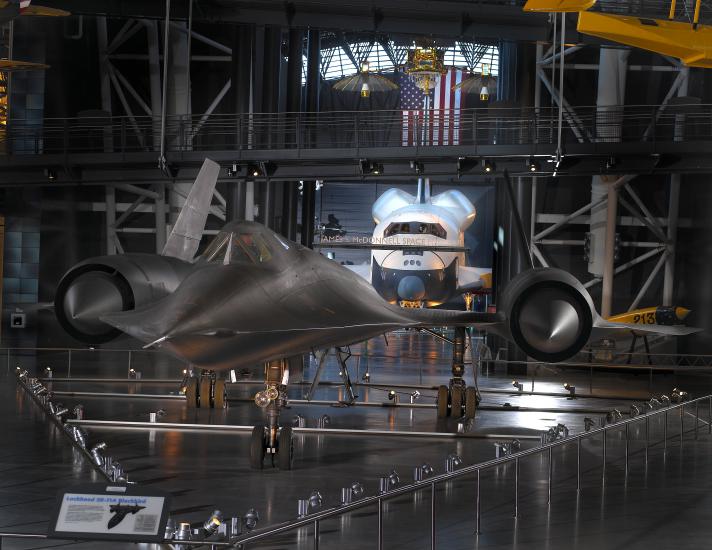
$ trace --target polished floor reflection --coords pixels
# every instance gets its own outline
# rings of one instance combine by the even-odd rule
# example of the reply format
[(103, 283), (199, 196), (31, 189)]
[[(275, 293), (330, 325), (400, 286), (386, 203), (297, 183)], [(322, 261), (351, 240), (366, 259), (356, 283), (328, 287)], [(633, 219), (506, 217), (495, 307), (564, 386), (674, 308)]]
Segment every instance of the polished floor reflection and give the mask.
[[(338, 503), (341, 488), (359, 480), (370, 495), (376, 493), (379, 477), (395, 469), (404, 484), (412, 480), (413, 468), (426, 462), (442, 473), (447, 456), (456, 452), (467, 466), (495, 458), (495, 441), (519, 439), (523, 449), (538, 445), (541, 431), (562, 422), (573, 433), (584, 431), (587, 417), (598, 424), (600, 417), (615, 409), (626, 415), (631, 406), (649, 398), (649, 375), (612, 371), (544, 369), (516, 377), (526, 391), (517, 391), (502, 367), (478, 375), (484, 402), (468, 432), (458, 435), (456, 421), (436, 421), (433, 386), (449, 379), (449, 346), (421, 334), (404, 333), (370, 343), (350, 364), (352, 379), (362, 381), (368, 371), (371, 385), (356, 387), (360, 406), (342, 407), (329, 404), (344, 398), (343, 388), (334, 385), (320, 386), (313, 398), (320, 404), (301, 403), (308, 386), (296, 384), (289, 391), (295, 402), (282, 416), (286, 423), (301, 414), (309, 427), (328, 414), (330, 427), (357, 430), (355, 434), (297, 434), (295, 470), (287, 472), (267, 467), (262, 473), (248, 469), (248, 432), (100, 427), (88, 428), (90, 442), (105, 441), (109, 454), (121, 462), (132, 481), (172, 492), (175, 519), (201, 522), (217, 507), (228, 517), (258, 509), (261, 527), (297, 517), (297, 501), (316, 489), (324, 496), (324, 507)], [(608, 435), (605, 485), (603, 479), (601, 438), (585, 440), (581, 450), (581, 492), (576, 492), (576, 444), (553, 451), (551, 500), (548, 504), (548, 456), (536, 455), (521, 461), (518, 517), (514, 519), (514, 465), (484, 471), (481, 478), (482, 512), (481, 534), (475, 535), (475, 476), (439, 485), (436, 492), (436, 538), (439, 548), (644, 548), (699, 548), (712, 532), (712, 522), (706, 521), (711, 499), (706, 488), (712, 480), (707, 409), (702, 410), (695, 440), (693, 407), (682, 418), (685, 441), (679, 446), (679, 417), (668, 419), (668, 451), (662, 452), (663, 421), (650, 421), (648, 462), (644, 461), (645, 433), (641, 424), (629, 432), (629, 469), (625, 472), (623, 431)], [(37, 375), (52, 367), (54, 398), (70, 408), (81, 402), (89, 420), (148, 421), (150, 412), (163, 411), (160, 422), (245, 426), (261, 421), (261, 411), (250, 402), (258, 379), (247, 378), (229, 386), (230, 405), (225, 411), (187, 410), (176, 392), (182, 366), (154, 354), (133, 353), (132, 365), (144, 379), (127, 381), (127, 355), (88, 351), (73, 354), (70, 370), (63, 354), (14, 356), (8, 366), (22, 365)], [(5, 372), (0, 385), (6, 444), (0, 453), (0, 531), (44, 532), (54, 494), (59, 488), (96, 479), (93, 470), (33, 403)], [(385, 548), (430, 549), (430, 495), (422, 492), (393, 499), (384, 508)], [(321, 548), (376, 548), (376, 509), (364, 509), (322, 523)], [(651, 383), (654, 393), (670, 392), (676, 385), (696, 396), (707, 395), (710, 385), (705, 378), (656, 373)], [(251, 548), (313, 548), (312, 532), (303, 530)], [(6, 540), (2, 548), (39, 548), (67, 542)], [(329, 384), (340, 380), (332, 357), (323, 378)], [(396, 388), (403, 406), (393, 407), (386, 390)], [(577, 397), (572, 400), (562, 386), (566, 382), (577, 387)], [(310, 381), (315, 368), (312, 364), (297, 380)], [(367, 430), (392, 431), (401, 435), (372, 435)], [(420, 394), (410, 407), (410, 395), (417, 388)], [(90, 548), (90, 543), (69, 545)]]

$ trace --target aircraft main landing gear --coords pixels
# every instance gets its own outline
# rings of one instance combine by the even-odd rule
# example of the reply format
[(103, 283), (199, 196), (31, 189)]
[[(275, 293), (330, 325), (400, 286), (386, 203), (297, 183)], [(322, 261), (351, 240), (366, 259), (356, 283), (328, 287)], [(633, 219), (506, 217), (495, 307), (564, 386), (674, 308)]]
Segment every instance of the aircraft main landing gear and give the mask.
[(479, 397), (476, 387), (468, 387), (464, 379), (464, 358), (466, 331), (465, 327), (456, 327), (454, 341), (452, 367), (452, 376), (449, 385), (442, 385), (438, 387), (437, 402), (437, 415), (439, 419), (448, 417), (474, 419), (479, 401)]
[(218, 379), (214, 371), (202, 371), (199, 377), (192, 376), (185, 379), (183, 384), (186, 401), (188, 408), (208, 408), (221, 409), (226, 407), (226, 391), (225, 380)]
[(279, 419), (281, 410), (287, 403), (287, 396), (286, 392), (289, 375), (289, 366), (288, 359), (268, 362), (265, 367), (265, 378), (266, 388), (255, 395), (255, 403), (266, 411), (267, 417), (267, 426), (259, 424), (253, 428), (250, 445), (250, 466), (254, 469), (263, 469), (266, 454), (271, 456), (272, 465), (284, 470), (291, 470), (293, 466), (294, 449), (292, 427), (279, 427)]

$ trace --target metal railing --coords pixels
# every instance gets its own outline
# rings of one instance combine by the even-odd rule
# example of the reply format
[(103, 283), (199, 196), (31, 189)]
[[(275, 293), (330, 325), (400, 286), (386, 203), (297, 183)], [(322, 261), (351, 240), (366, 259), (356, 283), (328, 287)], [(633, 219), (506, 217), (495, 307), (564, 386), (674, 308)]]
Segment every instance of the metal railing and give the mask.
[(607, 442), (609, 432), (617, 431), (624, 433), (625, 443), (624, 463), (626, 475), (629, 468), (629, 451), (630, 427), (637, 424), (644, 426), (645, 442), (645, 461), (647, 465), (650, 447), (660, 443), (650, 442), (650, 422), (652, 418), (663, 416), (663, 432), (662, 443), (666, 453), (668, 444), (668, 422), (670, 413), (679, 411), (679, 432), (673, 436), (678, 438), (683, 445), (685, 408), (694, 407), (694, 435), (698, 438), (700, 419), (700, 403), (705, 403), (708, 412), (707, 427), (708, 434), (712, 434), (712, 395), (710, 395), (656, 410), (611, 424), (500, 458), (462, 468), (458, 470), (437, 475), (427, 479), (391, 489), (376, 495), (364, 497), (359, 500), (309, 514), (304, 517), (243, 536), (235, 541), (236, 546), (243, 550), (250, 544), (305, 527), (312, 527), (313, 548), (318, 549), (322, 521), (368, 507), (375, 507), (377, 512), (377, 549), (382, 550), (384, 542), (384, 502), (402, 496), (429, 489), (430, 519), (429, 530), (431, 550), (437, 548), (436, 531), (436, 488), (438, 484), (474, 475), (476, 479), (475, 506), (476, 534), (481, 533), (481, 473), (486, 470), (514, 463), (513, 494), (513, 515), (518, 518), (520, 502), (520, 462), (526, 458), (543, 454), (547, 454), (547, 502), (551, 503), (554, 478), (552, 453), (555, 448), (576, 445), (576, 489), (581, 492), (581, 444), (584, 439), (592, 439), (600, 435), (602, 440), (601, 471), (602, 484), (606, 484), (606, 467), (608, 459)]
[[(173, 152), (232, 150), (239, 151), (297, 149), (339, 149), (468, 146), (475, 155), (479, 145), (556, 145), (558, 132), (558, 109), (549, 107), (540, 108), (482, 108), (478, 109), (418, 111), (405, 116), (403, 110), (281, 113), (220, 114), (185, 116), (168, 116), (166, 122), (166, 151)], [(0, 136), (7, 154), (59, 154), (101, 152), (125, 153), (157, 150), (160, 143), (160, 118), (146, 116), (46, 119), (41, 122), (13, 120)], [(683, 118), (677, 105), (675, 111), (654, 106), (626, 105), (599, 112), (595, 106), (577, 107), (565, 115), (562, 138), (564, 143), (649, 142), (672, 142), (677, 131), (687, 141), (712, 141), (712, 105), (692, 105), (685, 108)]]

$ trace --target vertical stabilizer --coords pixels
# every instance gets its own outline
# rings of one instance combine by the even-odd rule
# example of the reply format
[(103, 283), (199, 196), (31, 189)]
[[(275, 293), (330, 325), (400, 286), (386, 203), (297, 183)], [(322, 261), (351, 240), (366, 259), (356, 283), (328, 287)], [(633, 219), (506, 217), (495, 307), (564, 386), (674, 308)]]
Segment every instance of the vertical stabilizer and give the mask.
[(174, 257), (186, 261), (192, 261), (197, 251), (202, 236), (220, 169), (219, 164), (206, 158), (192, 187), (184, 205), (162, 251), (162, 255)]
[(430, 183), (429, 178), (419, 178), (418, 180), (417, 197), (416, 202), (419, 204), (425, 204), (430, 202), (431, 195), (430, 188)]

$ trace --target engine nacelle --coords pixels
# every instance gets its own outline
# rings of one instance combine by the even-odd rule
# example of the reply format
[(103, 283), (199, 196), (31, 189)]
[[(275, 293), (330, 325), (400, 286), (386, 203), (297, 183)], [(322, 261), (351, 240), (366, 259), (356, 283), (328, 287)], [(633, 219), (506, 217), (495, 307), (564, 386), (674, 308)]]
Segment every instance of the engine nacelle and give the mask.
[(574, 276), (562, 270), (550, 268), (541, 268), (523, 272), (516, 276), (506, 287), (500, 299), (501, 310), (506, 313), (507, 325), (511, 338), (528, 356), (543, 362), (558, 362), (570, 358), (586, 345), (590, 337), (594, 319), (597, 315), (593, 302), (588, 292)]
[(113, 312), (130, 310), (155, 301), (174, 291), (190, 269), (191, 264), (171, 257), (146, 254), (128, 254), (123, 255), (95, 257), (81, 262), (68, 271), (60, 281), (55, 296), (55, 311), (57, 319), (66, 332), (78, 340), (88, 344), (98, 344), (105, 343), (119, 336), (121, 332), (101, 321), (100, 316)]

